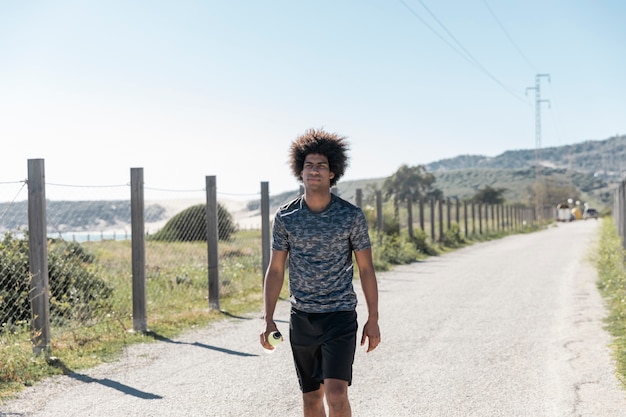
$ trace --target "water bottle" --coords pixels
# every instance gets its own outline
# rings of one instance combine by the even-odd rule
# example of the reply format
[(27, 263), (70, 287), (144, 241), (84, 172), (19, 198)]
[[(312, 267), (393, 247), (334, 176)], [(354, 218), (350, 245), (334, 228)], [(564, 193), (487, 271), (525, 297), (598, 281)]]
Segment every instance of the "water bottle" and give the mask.
[(283, 337), (279, 331), (273, 331), (268, 335), (268, 339), (267, 339), (270, 345), (271, 345), (275, 348), (273, 349), (265, 349), (266, 353), (273, 353), (276, 347), (279, 344), (283, 341)]

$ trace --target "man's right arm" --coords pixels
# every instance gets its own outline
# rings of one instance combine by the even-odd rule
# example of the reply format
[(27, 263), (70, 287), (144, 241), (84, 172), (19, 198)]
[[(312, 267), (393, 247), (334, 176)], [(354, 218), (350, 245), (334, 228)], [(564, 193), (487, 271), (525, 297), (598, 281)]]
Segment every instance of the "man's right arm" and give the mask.
[(272, 250), (269, 265), (264, 278), (263, 294), (264, 296), (264, 325), (260, 337), (260, 342), (263, 347), (267, 349), (272, 349), (272, 347), (267, 341), (267, 337), (272, 331), (276, 331), (277, 328), (273, 318), (276, 306), (284, 281), (285, 266), (287, 258), (288, 252), (284, 251)]

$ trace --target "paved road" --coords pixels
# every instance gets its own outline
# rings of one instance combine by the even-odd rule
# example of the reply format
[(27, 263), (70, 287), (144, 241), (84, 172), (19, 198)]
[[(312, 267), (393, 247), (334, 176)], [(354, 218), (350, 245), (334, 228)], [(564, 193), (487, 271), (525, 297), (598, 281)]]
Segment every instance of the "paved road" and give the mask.
[[(626, 394), (616, 378), (609, 350), (610, 338), (601, 325), (606, 313), (595, 286), (596, 274), (589, 260), (589, 250), (597, 236), (599, 221), (581, 221), (534, 233), (483, 243), (446, 255), (379, 274), (383, 344), (368, 355), (360, 347), (357, 352), (354, 385), (349, 389), (355, 417), (447, 416), (509, 417), (573, 416), (613, 417), (626, 414)], [(174, 340), (130, 347), (121, 360), (86, 371), (51, 379), (27, 390), (17, 399), (1, 406), (0, 416), (66, 417), (197, 416), (300, 416), (300, 397), (287, 343), (270, 356), (262, 352), (257, 340), (261, 323), (259, 315), (243, 319), (229, 319), (210, 327), (190, 332)], [(288, 304), (280, 303), (277, 314), (280, 329), (287, 332)], [(366, 315), (360, 304), (360, 318)]]

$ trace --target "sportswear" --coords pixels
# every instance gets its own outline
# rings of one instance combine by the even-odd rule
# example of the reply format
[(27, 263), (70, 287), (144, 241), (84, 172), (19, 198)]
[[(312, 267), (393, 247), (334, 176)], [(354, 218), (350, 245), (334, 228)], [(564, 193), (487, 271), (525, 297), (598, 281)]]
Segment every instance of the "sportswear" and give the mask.
[(361, 208), (331, 193), (331, 202), (322, 212), (311, 212), (302, 195), (279, 208), (275, 212), (272, 239), (272, 250), (289, 251), (289, 261), (288, 265), (290, 300), (293, 308), (306, 313), (320, 313), (355, 310), (357, 303), (357, 298), (352, 285), (353, 275), (353, 252), (371, 248), (367, 222)]

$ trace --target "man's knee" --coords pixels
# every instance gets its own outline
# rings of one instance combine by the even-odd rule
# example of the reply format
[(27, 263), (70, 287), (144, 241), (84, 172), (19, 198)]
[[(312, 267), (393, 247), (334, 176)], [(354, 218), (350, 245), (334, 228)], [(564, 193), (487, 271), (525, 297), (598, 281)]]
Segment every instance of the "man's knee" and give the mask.
[(319, 390), (307, 392), (303, 394), (303, 404), (305, 410), (316, 410), (321, 408), (323, 410), (324, 389), (320, 388)]
[(348, 397), (348, 382), (346, 381), (335, 379), (326, 379), (324, 385), (325, 395), (328, 404), (330, 408), (335, 409), (342, 409), (349, 406)]

